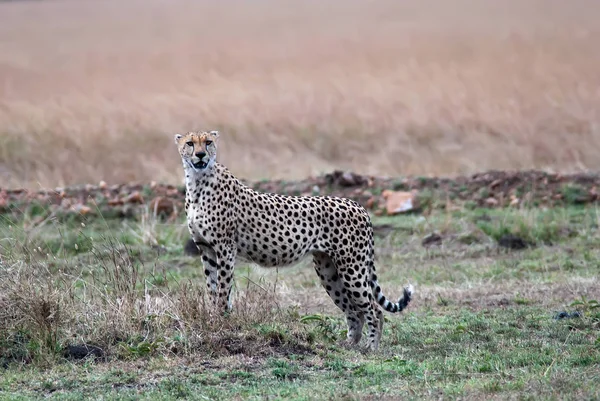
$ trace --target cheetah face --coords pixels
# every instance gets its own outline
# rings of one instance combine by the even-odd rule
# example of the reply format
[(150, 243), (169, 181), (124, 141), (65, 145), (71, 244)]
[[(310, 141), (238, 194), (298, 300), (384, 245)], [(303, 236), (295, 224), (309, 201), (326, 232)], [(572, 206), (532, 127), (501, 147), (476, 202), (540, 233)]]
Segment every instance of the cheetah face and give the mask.
[(213, 165), (216, 159), (216, 151), (217, 153), (216, 142), (219, 134), (218, 131), (211, 131), (209, 132), (190, 132), (183, 135), (177, 134), (174, 138), (176, 143), (185, 168), (190, 168), (196, 171), (202, 171)]

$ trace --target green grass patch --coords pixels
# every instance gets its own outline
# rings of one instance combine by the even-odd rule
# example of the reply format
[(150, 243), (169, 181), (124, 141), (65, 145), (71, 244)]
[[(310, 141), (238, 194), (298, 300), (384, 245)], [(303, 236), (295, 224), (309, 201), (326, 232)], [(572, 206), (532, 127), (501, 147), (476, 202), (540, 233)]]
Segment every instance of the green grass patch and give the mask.
[[(258, 270), (241, 264), (236, 273), (234, 311), (227, 317), (211, 316), (207, 307), (201, 262), (181, 253), (188, 236), (184, 223), (166, 224), (143, 215), (125, 220), (98, 215), (79, 218), (52, 216), (34, 206), (24, 215), (0, 218), (0, 399), (161, 399), (314, 399), (479, 398), (588, 399), (599, 398), (600, 314), (597, 278), (600, 243), (597, 210), (575, 206), (563, 209), (530, 209), (434, 211), (426, 217), (419, 215), (374, 218), (375, 227), (383, 227), (376, 239), (377, 270), (386, 295), (395, 296), (407, 281), (416, 284), (417, 293), (409, 309), (400, 315), (386, 315), (382, 344), (378, 353), (366, 354), (341, 344), (346, 334), (345, 319), (327, 297), (309, 263), (287, 269)], [(502, 249), (496, 241), (508, 233), (520, 236), (535, 246), (517, 251)], [(421, 241), (431, 233), (440, 233), (441, 242), (425, 247)], [(86, 358), (76, 357), (82, 346), (95, 347)]]

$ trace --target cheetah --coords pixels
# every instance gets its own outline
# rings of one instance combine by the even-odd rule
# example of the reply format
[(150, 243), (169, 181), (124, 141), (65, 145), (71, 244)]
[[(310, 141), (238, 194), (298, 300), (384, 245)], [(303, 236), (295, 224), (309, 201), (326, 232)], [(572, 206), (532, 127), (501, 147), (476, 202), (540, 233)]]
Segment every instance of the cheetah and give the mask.
[(334, 303), (345, 314), (348, 328), (346, 343), (352, 346), (359, 345), (365, 320), (368, 328), (368, 342), (364, 349), (374, 351), (378, 349), (384, 321), (382, 308), (391, 313), (402, 312), (411, 300), (413, 289), (411, 285), (404, 288), (402, 297), (395, 304), (385, 297), (378, 283), (374, 263), (374, 249), (373, 228), (367, 211), (355, 201), (343, 198), (323, 196), (287, 196), (270, 193), (260, 193), (243, 184), (224, 166), (216, 162), (219, 131), (178, 133), (174, 138), (182, 160), (186, 185), (185, 209), (189, 231), (200, 253), (211, 301), (219, 313), (231, 310), (231, 289), (236, 258), (249, 261), (264, 267), (292, 265), (311, 254), (314, 261), (314, 267), (322, 285)]

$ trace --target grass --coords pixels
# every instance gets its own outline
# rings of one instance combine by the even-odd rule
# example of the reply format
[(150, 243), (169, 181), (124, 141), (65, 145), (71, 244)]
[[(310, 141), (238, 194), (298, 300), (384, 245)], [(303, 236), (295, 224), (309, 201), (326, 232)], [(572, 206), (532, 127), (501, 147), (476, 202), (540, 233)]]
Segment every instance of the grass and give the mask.
[[(172, 142), (172, 133), (195, 129), (220, 129), (223, 133), (222, 160), (240, 177), (256, 179), (264, 177), (297, 178), (338, 168), (385, 175), (459, 174), (490, 169), (550, 168), (562, 171), (600, 168), (597, 156), (600, 147), (597, 112), (600, 101), (594, 89), (600, 85), (597, 21), (600, 15), (599, 3), (588, 0), (472, 1), (380, 1), (373, 5), (355, 0), (290, 4), (277, 0), (225, 3), (146, 0), (86, 2), (60, 0), (49, 2), (0, 2), (0, 183), (16, 187), (45, 188), (77, 183), (142, 181), (181, 182), (179, 160)], [(567, 196), (578, 198), (569, 188)]]
[[(149, 215), (125, 220), (98, 216), (56, 216), (47, 220), (45, 208), (34, 205), (19, 213), (0, 217), (0, 399), (35, 399), (46, 396), (56, 399), (341, 399), (453, 398), (474, 399), (590, 399), (599, 398), (600, 328), (600, 288), (597, 283), (599, 252), (598, 211), (593, 207), (570, 206), (559, 209), (529, 209), (434, 211), (428, 216), (374, 217), (374, 224), (394, 227), (376, 238), (377, 267), (385, 293), (395, 297), (407, 281), (416, 285), (417, 295), (407, 311), (398, 316), (387, 314), (382, 346), (376, 354), (365, 354), (340, 346), (346, 330), (344, 319), (321, 288), (308, 262), (287, 269), (269, 270), (243, 265), (237, 266), (234, 310), (228, 318), (210, 316), (205, 304), (203, 274), (197, 259), (181, 255), (187, 232), (181, 221), (168, 224)], [(533, 246), (516, 252), (497, 247), (498, 232), (526, 237)], [(72, 347), (88, 344), (101, 350), (97, 358), (75, 359)], [(442, 236), (441, 245), (422, 247), (421, 240), (432, 231)]]

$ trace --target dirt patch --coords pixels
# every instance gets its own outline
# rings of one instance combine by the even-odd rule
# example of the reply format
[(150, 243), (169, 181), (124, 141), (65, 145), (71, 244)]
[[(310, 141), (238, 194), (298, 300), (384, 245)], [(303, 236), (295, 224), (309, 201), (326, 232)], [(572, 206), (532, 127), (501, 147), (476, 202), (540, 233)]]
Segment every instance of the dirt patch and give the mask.
[(598, 299), (600, 295), (600, 287), (592, 280), (575, 279), (567, 282), (548, 284), (533, 284), (529, 282), (521, 282), (505, 283), (497, 285), (488, 285), (484, 287), (465, 289), (422, 287), (418, 295), (420, 301), (410, 307), (417, 308), (442, 308), (449, 305), (466, 307), (476, 311), (485, 309), (504, 308), (513, 308), (517, 305), (529, 304), (548, 307), (549, 315), (573, 302), (575, 294), (584, 294), (589, 299)]
[[(392, 178), (386, 177), (364, 176), (348, 172), (334, 171), (333, 173), (298, 181), (287, 181), (245, 182), (259, 192), (274, 192), (289, 195), (320, 195), (339, 196), (353, 199), (378, 214), (385, 214), (384, 201), (381, 194), (385, 190), (417, 190), (421, 209), (463, 207), (467, 205), (489, 208), (497, 208), (511, 206), (527, 206), (531, 207), (597, 203), (600, 184), (600, 175), (588, 173), (564, 175), (535, 171), (510, 172), (506, 171), (494, 171), (453, 178), (400, 177)], [(51, 190), (31, 191), (20, 189), (0, 189), (0, 213), (23, 213), (29, 205), (38, 204), (47, 207), (49, 211), (57, 213), (100, 214), (124, 218), (131, 217), (145, 207), (150, 212), (172, 220), (182, 213), (186, 188), (152, 183), (147, 185), (137, 184), (128, 184), (108, 186), (103, 183), (98, 185), (89, 185)]]
[(215, 355), (222, 356), (266, 357), (276, 355), (282, 356), (293, 355), (311, 355), (315, 354), (315, 350), (303, 343), (296, 335), (292, 334), (285, 335), (277, 331), (272, 331), (260, 336), (258, 336), (253, 333), (225, 334), (221, 333), (212, 340), (210, 348)]

